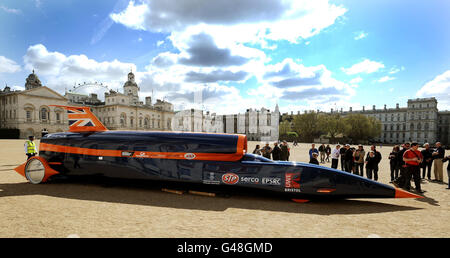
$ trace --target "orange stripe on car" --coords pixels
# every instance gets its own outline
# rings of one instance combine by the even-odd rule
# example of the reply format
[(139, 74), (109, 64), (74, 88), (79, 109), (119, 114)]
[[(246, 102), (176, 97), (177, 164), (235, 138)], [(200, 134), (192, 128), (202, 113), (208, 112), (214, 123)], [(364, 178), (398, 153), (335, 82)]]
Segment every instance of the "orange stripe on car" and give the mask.
[(67, 153), (84, 155), (97, 156), (124, 157), (130, 157), (121, 154), (124, 152), (133, 152), (133, 158), (142, 158), (165, 159), (179, 159), (200, 160), (223, 161), (236, 161), (241, 159), (243, 155), (246, 150), (243, 141), (245, 137), (240, 137), (240, 142), (238, 139), (238, 152), (230, 154), (214, 153), (188, 153), (166, 152), (153, 152), (143, 151), (121, 150), (94, 149), (77, 147), (57, 145), (50, 144), (44, 143), (40, 143), (40, 151), (46, 151)]

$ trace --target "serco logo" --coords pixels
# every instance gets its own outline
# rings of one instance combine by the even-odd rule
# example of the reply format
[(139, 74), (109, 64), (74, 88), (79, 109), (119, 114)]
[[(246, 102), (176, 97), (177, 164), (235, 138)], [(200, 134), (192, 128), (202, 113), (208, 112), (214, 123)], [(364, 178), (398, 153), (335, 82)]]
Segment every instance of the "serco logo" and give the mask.
[(195, 159), (196, 155), (193, 153), (187, 153), (184, 155), (185, 159), (186, 159), (190, 160)]
[(233, 173), (227, 173), (222, 176), (222, 181), (226, 184), (237, 184), (235, 183), (239, 182), (239, 176)]

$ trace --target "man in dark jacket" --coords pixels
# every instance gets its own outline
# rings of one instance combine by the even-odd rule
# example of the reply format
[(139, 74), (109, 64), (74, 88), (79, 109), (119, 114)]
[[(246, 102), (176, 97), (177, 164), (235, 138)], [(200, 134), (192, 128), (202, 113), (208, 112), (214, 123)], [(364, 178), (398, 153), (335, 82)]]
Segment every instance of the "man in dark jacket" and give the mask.
[(319, 165), (319, 161), (317, 159), (318, 154), (317, 153), (313, 153), (311, 158), (310, 159), (309, 163), (312, 164), (314, 164)]
[(404, 153), (410, 148), (410, 143), (407, 142), (402, 145), (403, 148), (397, 154), (397, 159), (398, 165), (400, 169), (400, 175), (393, 183), (398, 186), (400, 187), (404, 185), (406, 176), (406, 171), (405, 173), (406, 167), (403, 158)]
[(351, 173), (352, 171), (353, 156), (353, 152), (349, 144), (346, 144), (345, 147), (346, 150), (344, 156), (345, 167), (345, 171)]
[[(449, 183), (448, 181), (448, 187), (445, 189), (450, 190), (450, 161), (447, 166), (447, 173), (449, 180), (448, 178)], [(450, 160), (450, 155), (446, 157), (441, 161), (446, 162)]]
[(345, 154), (347, 150), (345, 147), (345, 144), (341, 149), (340, 147), (339, 154), (340, 152), (341, 166), (341, 170), (344, 171), (345, 171)]
[(289, 147), (286, 141), (283, 141), (280, 148), (281, 150), (281, 160), (284, 161), (288, 161), (289, 159)]
[(425, 178), (426, 170), (428, 170), (427, 176), (428, 180), (431, 180), (431, 169), (433, 160), (432, 153), (432, 149), (430, 149), (430, 145), (427, 143), (425, 143), (424, 146), (425, 149), (422, 150), (421, 153), (423, 157), (423, 160), (421, 164), (422, 170), (423, 168), (422, 175), (422, 179), (424, 179)]
[(320, 157), (320, 161), (321, 163), (325, 163), (326, 148), (324, 144), (323, 144), (319, 147)]
[(368, 152), (365, 162), (366, 166), (366, 173), (368, 178), (371, 179), (374, 174), (374, 180), (377, 181), (378, 177), (377, 173), (375, 173), (375, 170), (378, 171), (378, 166), (377, 159), (375, 155), (375, 152), (371, 150), (371, 151)]
[(442, 146), (440, 142), (438, 142), (435, 144), (436, 148), (435, 150), (432, 154), (434, 166), (434, 169), (435, 181), (439, 182), (443, 182), (443, 164), (442, 159), (443, 159), (445, 155), (445, 151)]
[(263, 147), (262, 151), (262, 155), (266, 158), (271, 159), (271, 155), (272, 149), (269, 145), (269, 143), (265, 143), (267, 144)]
[(376, 166), (373, 169), (373, 173), (375, 181), (377, 181), (378, 177), (379, 164), (382, 158), (381, 153), (376, 150), (376, 146), (374, 145), (372, 145), (371, 148), (371, 150), (374, 154), (374, 162), (376, 162)]
[(276, 141), (274, 144), (274, 147), (272, 151), (272, 159), (275, 160), (280, 160), (281, 150), (279, 146), (278, 148), (278, 144)]

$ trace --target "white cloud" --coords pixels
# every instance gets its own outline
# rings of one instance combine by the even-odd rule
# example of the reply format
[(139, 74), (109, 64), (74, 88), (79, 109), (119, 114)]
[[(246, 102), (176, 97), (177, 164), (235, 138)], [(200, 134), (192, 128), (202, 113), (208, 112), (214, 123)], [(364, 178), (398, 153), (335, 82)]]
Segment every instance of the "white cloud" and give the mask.
[(274, 102), (282, 100), (290, 105), (299, 105), (294, 103), (304, 102), (307, 105), (327, 105), (332, 102), (348, 101), (356, 92), (352, 86), (337, 80), (332, 77), (332, 73), (323, 65), (313, 66), (308, 67), (302, 64), (299, 64), (288, 58), (279, 63), (273, 65), (269, 65), (265, 67), (262, 74), (258, 77), (263, 86), (249, 90), (246, 94), (256, 97), (262, 98)]
[(403, 66), (400, 68), (394, 67), (390, 69), (389, 74), (393, 74), (397, 73), (401, 71), (404, 71), (405, 69), (405, 67)]
[(381, 83), (389, 81), (396, 79), (395, 77), (385, 76), (381, 78), (377, 81)]
[(158, 47), (164, 44), (164, 41), (163, 40), (159, 40), (158, 42), (157, 40), (157, 45)]
[(130, 70), (136, 71), (136, 65), (131, 63), (125, 63), (115, 60), (108, 62), (98, 62), (83, 55), (73, 55), (67, 56), (58, 52), (50, 52), (43, 44), (38, 44), (29, 47), (24, 57), (24, 61), (26, 69), (30, 70), (34, 69), (39, 76), (44, 76), (47, 80), (47, 85), (54, 89), (61, 91), (66, 87), (72, 87), (75, 83), (92, 82), (96, 81), (106, 83), (114, 89), (124, 82), (126, 75)]
[(351, 84), (355, 84), (360, 83), (363, 79), (362, 78), (358, 76), (359, 77), (354, 78), (351, 80), (350, 81)]
[[(335, 23), (347, 11), (344, 7), (332, 4), (327, 0), (310, 1), (306, 0), (246, 0), (240, 1), (218, 0), (178, 0), (174, 1), (160, 0), (130, 1), (127, 7), (110, 15), (110, 19), (131, 29), (170, 34), (167, 38), (173, 47), (174, 51), (161, 53), (154, 57), (141, 75), (143, 85), (147, 90), (158, 89), (158, 94), (167, 96), (168, 98), (185, 95), (190, 96), (195, 87), (227, 87), (212, 91), (217, 95), (222, 96), (224, 101), (215, 101), (216, 108), (221, 110), (232, 109), (245, 109), (252, 105), (260, 107), (265, 104), (274, 106), (277, 98), (288, 97), (285, 93), (289, 91), (302, 91), (301, 87), (318, 86), (321, 94), (336, 93), (338, 88), (346, 90), (348, 85), (342, 88), (341, 83), (331, 78), (331, 73), (323, 66), (306, 67), (291, 60), (265, 67), (271, 60), (261, 49), (276, 50), (278, 40), (285, 40), (291, 43), (297, 43), (318, 34)], [(249, 79), (253, 74), (257, 79), (257, 88), (246, 92), (253, 98), (244, 98), (233, 88)], [(291, 75), (283, 74), (283, 66), (292, 71)], [(167, 42), (160, 41), (156, 43), (158, 47)], [(258, 94), (262, 88), (264, 94)], [(314, 94), (314, 90), (310, 90), (310, 94)], [(212, 90), (206, 91), (211, 94)], [(231, 93), (236, 94), (233, 98)]]
[(19, 9), (9, 8), (2, 5), (0, 5), (0, 9), (8, 13), (17, 14), (22, 14), (22, 11)]
[(317, 34), (322, 30), (330, 26), (347, 11), (344, 7), (331, 4), (326, 0), (311, 1), (303, 0), (287, 0), (283, 1), (275, 0), (247, 0), (238, 2), (225, 0), (199, 0), (195, 1), (187, 0), (168, 1), (164, 0), (154, 0), (137, 3), (131, 1), (126, 9), (118, 13), (112, 13), (110, 16), (112, 20), (133, 29), (155, 32), (174, 33), (186, 31), (190, 27), (203, 26), (211, 35), (238, 42), (247, 42), (260, 43), (266, 39), (275, 40), (287, 40), (295, 43), (300, 38), (307, 38)]
[(420, 90), (416, 94), (417, 97), (435, 97), (438, 101), (438, 109), (443, 110), (441, 109), (450, 110), (450, 70), (448, 70), (443, 73), (437, 76), (432, 80), (424, 84)]
[(20, 65), (19, 65), (14, 61), (7, 58), (3, 56), (0, 56), (0, 73), (14, 73), (20, 71), (21, 69)]
[(368, 36), (368, 33), (364, 32), (365, 31), (361, 31), (359, 32), (358, 32), (356, 36), (354, 38), (355, 40), (359, 40), (364, 38)]
[(369, 60), (370, 59), (366, 59), (361, 62), (356, 64), (355, 64), (349, 68), (341, 68), (342, 71), (349, 75), (359, 74), (360, 73), (364, 73), (368, 74), (376, 72), (381, 69), (385, 67), (383, 63)]

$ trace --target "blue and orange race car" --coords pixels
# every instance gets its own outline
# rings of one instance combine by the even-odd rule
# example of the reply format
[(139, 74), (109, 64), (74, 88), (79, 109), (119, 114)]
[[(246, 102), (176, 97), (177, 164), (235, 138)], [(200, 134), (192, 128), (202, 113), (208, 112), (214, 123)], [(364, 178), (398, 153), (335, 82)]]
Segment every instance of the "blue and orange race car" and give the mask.
[(211, 187), (236, 186), (232, 189), (257, 189), (282, 195), (299, 202), (322, 198), (423, 198), (421, 196), (359, 176), (331, 168), (298, 162), (274, 161), (261, 156), (247, 153), (247, 139), (245, 135), (235, 134), (225, 134), (169, 132), (125, 131), (109, 131), (90, 111), (89, 107), (77, 107), (59, 106), (67, 109), (69, 121), (69, 132), (47, 134), (40, 140), (39, 155), (30, 159), (15, 170), (33, 184), (43, 183), (59, 175), (67, 177), (93, 175), (113, 178), (166, 181), (207, 185)]

